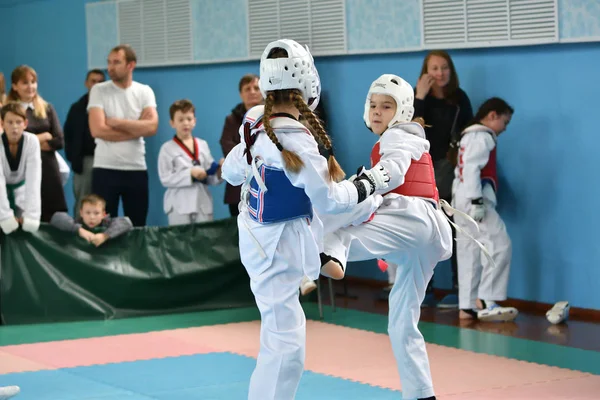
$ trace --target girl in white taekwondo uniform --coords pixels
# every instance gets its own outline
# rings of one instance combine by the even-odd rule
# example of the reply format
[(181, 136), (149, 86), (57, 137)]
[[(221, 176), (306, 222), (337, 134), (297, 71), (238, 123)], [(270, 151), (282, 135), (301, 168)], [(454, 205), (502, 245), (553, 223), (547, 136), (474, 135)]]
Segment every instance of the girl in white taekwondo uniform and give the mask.
[(0, 145), (0, 227), (5, 234), (9, 234), (18, 229), (20, 223), (24, 231), (34, 232), (38, 230), (40, 224), (41, 210), (41, 157), (39, 141), (35, 135), (24, 131), (27, 125), (26, 112), (19, 103), (10, 103), (1, 108), (0, 114), (4, 131), (1, 136)]
[[(306, 320), (299, 301), (298, 288), (304, 274), (313, 280), (319, 277), (323, 226), (315, 211), (322, 213), (352, 212), (359, 202), (364, 220), (378, 207), (382, 199), (372, 196), (375, 190), (387, 187), (387, 175), (383, 168), (368, 171), (353, 182), (345, 181), (335, 183), (343, 178), (343, 172), (332, 154), (328, 160), (320, 155), (316, 139), (331, 152), (331, 141), (312, 111), (317, 105), (320, 94), (320, 81), (308, 49), (291, 40), (284, 39), (269, 43), (262, 55), (260, 65), (260, 88), (265, 100), (265, 105), (252, 108), (247, 114), (240, 129), (242, 141), (227, 156), (222, 169), (223, 178), (234, 186), (244, 184), (242, 191), (241, 211), (238, 217), (240, 255), (251, 280), (251, 288), (261, 315), (260, 349), (256, 366), (251, 378), (248, 399), (253, 400), (294, 399), (303, 370), (305, 355)], [(317, 133), (313, 136), (298, 120), (300, 113)]]
[[(498, 184), (496, 170), (496, 139), (506, 128), (514, 111), (503, 99), (491, 98), (482, 104), (474, 118), (474, 122), (463, 131), (461, 138), (457, 164), (453, 186), (453, 206), (458, 210), (466, 213), (477, 222), (478, 228), (464, 218), (459, 217), (454, 221), (460, 228), (457, 233), (457, 251), (460, 319), (476, 318), (487, 321), (510, 321), (515, 319), (518, 313), (515, 308), (498, 306), (495, 301), (506, 300), (511, 258), (511, 242), (503, 222), (495, 209)], [(483, 244), (488, 251), (495, 266), (484, 256), (480, 247), (473, 241), (467, 238), (471, 236)]]
[(417, 326), (420, 315), (420, 308), (428, 284), (437, 263), (450, 257), (452, 253), (452, 234), (450, 226), (439, 206), (439, 200), (429, 148), (422, 125), (416, 122), (410, 122), (414, 113), (413, 103), (414, 91), (408, 83), (396, 75), (384, 74), (372, 83), (366, 99), (363, 118), (368, 128), (380, 137), (371, 152), (371, 163), (374, 169), (382, 167), (389, 172), (389, 188), (376, 191), (383, 194), (384, 202), (368, 222), (359, 225), (342, 228), (326, 236), (323, 260), (330, 269), (337, 265), (339, 274), (343, 276), (347, 262), (381, 258), (398, 265), (394, 284), (389, 295), (389, 318), (388, 329), (402, 384), (402, 398), (407, 399), (435, 399), (433, 386), (424, 339)]

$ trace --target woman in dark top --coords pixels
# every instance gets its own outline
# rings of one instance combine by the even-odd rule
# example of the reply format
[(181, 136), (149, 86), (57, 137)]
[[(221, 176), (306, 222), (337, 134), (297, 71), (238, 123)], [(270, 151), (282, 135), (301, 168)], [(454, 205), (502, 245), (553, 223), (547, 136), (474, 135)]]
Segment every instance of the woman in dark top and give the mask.
[[(255, 106), (262, 103), (263, 99), (258, 84), (258, 76), (254, 74), (248, 74), (243, 76), (239, 82), (239, 91), (242, 102), (236, 105), (232, 110), (230, 114), (226, 117), (220, 141), (224, 157), (240, 142), (239, 129), (246, 111)], [(224, 201), (229, 207), (232, 216), (237, 216), (239, 212), (238, 209), (238, 204), (240, 200), (241, 190), (241, 186), (233, 186), (227, 183), (225, 191), (225, 196)]]
[(20, 102), (26, 109), (28, 121), (27, 131), (37, 135), (40, 142), (42, 162), (42, 175), (41, 194), (42, 210), (41, 221), (49, 222), (53, 214), (58, 211), (67, 211), (67, 207), (58, 164), (55, 151), (63, 148), (64, 144), (63, 132), (55, 110), (52, 105), (46, 102), (37, 92), (37, 74), (31, 67), (23, 65), (18, 67), (12, 72), (11, 79), (12, 86), (8, 96), (8, 101)]
[[(436, 50), (428, 53), (424, 60), (415, 91), (414, 107), (415, 111), (414, 116), (424, 118), (426, 125), (425, 132), (430, 144), (430, 153), (433, 160), (436, 181), (440, 196), (444, 200), (451, 202), (452, 198), (451, 188), (454, 177), (455, 155), (450, 149), (451, 141), (457, 137), (466, 125), (473, 117), (472, 107), (468, 96), (459, 86), (459, 80), (452, 59), (446, 51)], [(458, 306), (458, 299), (455, 293), (447, 296), (437, 305), (441, 307), (452, 308)], [(452, 272), (453, 290), (457, 291), (457, 273), (456, 246), (454, 245), (452, 260)], [(429, 285), (424, 305), (431, 306), (435, 304), (435, 299), (433, 295), (433, 278)], [(453, 228), (453, 237), (457, 236)]]

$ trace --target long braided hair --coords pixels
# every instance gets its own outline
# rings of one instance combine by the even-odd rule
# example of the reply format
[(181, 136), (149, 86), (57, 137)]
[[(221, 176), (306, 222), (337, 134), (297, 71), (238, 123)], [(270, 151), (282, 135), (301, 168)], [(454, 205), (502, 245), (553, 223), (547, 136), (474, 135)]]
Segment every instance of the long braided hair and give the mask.
[(309, 125), (312, 127), (311, 131), (318, 143), (320, 143), (325, 149), (329, 151), (328, 162), (328, 170), (330, 178), (337, 183), (345, 178), (345, 173), (333, 155), (332, 143), (330, 138), (325, 131), (320, 120), (310, 109), (298, 91), (292, 91), (292, 102), (294, 105), (300, 112)]
[[(287, 104), (293, 104), (300, 112), (312, 129), (309, 130), (319, 144), (329, 151), (328, 164), (328, 170), (331, 181), (340, 182), (346, 176), (333, 154), (331, 140), (325, 131), (320, 121), (310, 109), (304, 100), (300, 91), (296, 89), (286, 89), (268, 92), (265, 101), (263, 120), (264, 129), (269, 138), (277, 147), (280, 151), (286, 167), (291, 171), (296, 173), (300, 171), (304, 166), (302, 159), (295, 153), (284, 148), (280, 143), (270, 123), (270, 118), (272, 114), (272, 109), (274, 105)], [(273, 48), (267, 58), (288, 58), (287, 51), (281, 48)]]

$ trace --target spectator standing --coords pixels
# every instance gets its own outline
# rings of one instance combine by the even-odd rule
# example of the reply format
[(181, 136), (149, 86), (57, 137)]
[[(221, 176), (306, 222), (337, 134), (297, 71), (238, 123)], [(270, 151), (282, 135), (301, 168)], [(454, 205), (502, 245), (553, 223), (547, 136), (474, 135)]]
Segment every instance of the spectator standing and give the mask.
[(64, 126), (65, 150), (66, 158), (71, 164), (71, 168), (74, 172), (73, 179), (73, 191), (75, 199), (74, 212), (75, 219), (79, 219), (79, 212), (82, 206), (81, 201), (85, 196), (91, 194), (92, 186), (92, 173), (95, 145), (94, 139), (91, 135), (89, 126), (87, 109), (89, 98), (89, 92), (94, 85), (105, 81), (105, 76), (103, 71), (95, 69), (88, 72), (86, 77), (85, 84), (87, 91), (81, 98), (71, 105)]
[(133, 81), (133, 72), (136, 66), (137, 59), (135, 51), (129, 45), (119, 45), (112, 49), (108, 57), (108, 73), (111, 79), (93, 86), (90, 92), (88, 106), (90, 134), (96, 139), (92, 177), (92, 192), (105, 199), (107, 213), (114, 217), (118, 215), (119, 201), (122, 199), (124, 214), (132, 220), (133, 226), (145, 226), (149, 204), (149, 193), (147, 167), (145, 157), (145, 137), (155, 136), (158, 126), (158, 117), (154, 92), (149, 86)]

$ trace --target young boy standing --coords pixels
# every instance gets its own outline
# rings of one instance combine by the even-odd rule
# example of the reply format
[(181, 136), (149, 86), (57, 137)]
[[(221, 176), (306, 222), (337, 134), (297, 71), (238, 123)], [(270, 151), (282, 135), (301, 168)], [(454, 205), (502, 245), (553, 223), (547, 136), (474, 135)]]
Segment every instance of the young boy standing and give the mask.
[(188, 100), (178, 100), (170, 106), (170, 125), (177, 131), (173, 139), (163, 144), (159, 152), (158, 163), (159, 176), (162, 184), (167, 190), (164, 196), (164, 210), (168, 217), (169, 225), (178, 225), (204, 222), (213, 220), (213, 202), (211, 194), (208, 189), (208, 185), (217, 185), (223, 182), (221, 178), (221, 166), (224, 160), (222, 158), (218, 164), (211, 155), (207, 142), (192, 135), (196, 122), (194, 105)]

